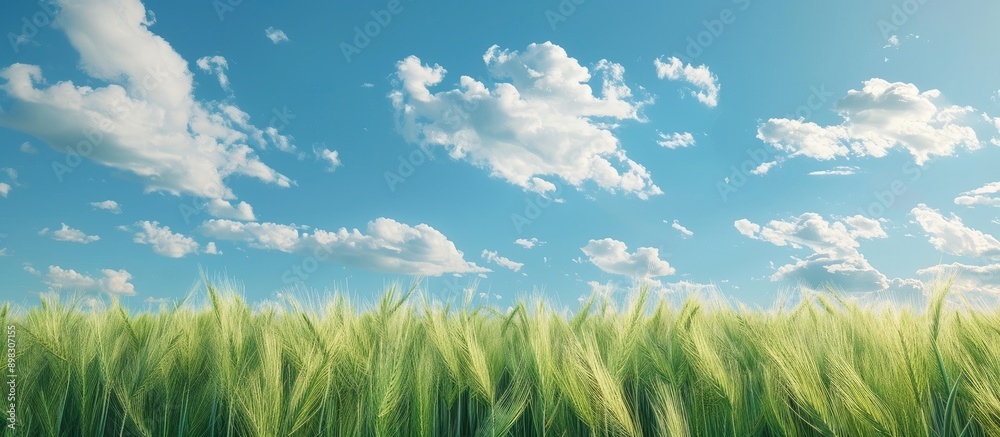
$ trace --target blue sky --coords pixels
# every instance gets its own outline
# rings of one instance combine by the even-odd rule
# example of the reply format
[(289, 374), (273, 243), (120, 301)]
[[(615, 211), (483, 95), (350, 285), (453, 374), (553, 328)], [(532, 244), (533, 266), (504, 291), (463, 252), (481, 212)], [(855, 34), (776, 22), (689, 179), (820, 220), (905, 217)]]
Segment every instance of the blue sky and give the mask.
[(317, 5), (227, 1), (60, 0), (7, 4), (0, 25), (6, 40), (0, 56), (0, 298), (33, 305), (43, 293), (118, 295), (134, 306), (180, 298), (204, 272), (240, 280), (252, 301), (266, 300), (292, 287), (342, 290), (362, 298), (375, 297), (386, 284), (421, 277), (430, 293), (449, 298), (476, 284), (477, 298), (502, 305), (519, 296), (541, 293), (565, 304), (595, 293), (620, 293), (642, 285), (664, 294), (713, 289), (746, 303), (768, 305), (780, 290), (829, 285), (865, 295), (919, 295), (941, 275), (958, 273), (958, 289), (971, 293), (1000, 294), (1000, 176), (1000, 80), (1000, 38), (994, 25), (1000, 5), (983, 1), (936, 2), (931, 0), (778, 4), (747, 0), (694, 3), (559, 1), (480, 3), (400, 0)]

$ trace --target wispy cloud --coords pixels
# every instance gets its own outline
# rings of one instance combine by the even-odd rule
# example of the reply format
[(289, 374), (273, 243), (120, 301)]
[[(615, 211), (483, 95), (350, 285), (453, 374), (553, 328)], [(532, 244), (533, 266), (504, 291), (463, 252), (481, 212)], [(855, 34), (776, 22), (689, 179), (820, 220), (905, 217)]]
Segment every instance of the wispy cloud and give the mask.
[(265, 34), (267, 38), (271, 40), (274, 44), (278, 44), (282, 42), (291, 42), (285, 32), (272, 26), (265, 29)]

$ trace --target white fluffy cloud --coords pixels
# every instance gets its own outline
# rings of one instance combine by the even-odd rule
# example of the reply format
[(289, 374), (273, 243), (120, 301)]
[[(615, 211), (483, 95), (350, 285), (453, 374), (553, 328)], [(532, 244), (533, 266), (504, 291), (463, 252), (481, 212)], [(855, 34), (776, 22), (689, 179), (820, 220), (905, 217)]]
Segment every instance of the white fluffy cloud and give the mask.
[(911, 154), (918, 165), (922, 165), (933, 156), (951, 156), (960, 147), (975, 151), (982, 146), (974, 130), (961, 122), (965, 115), (974, 109), (970, 107), (940, 106), (935, 103), (941, 95), (938, 90), (920, 91), (915, 85), (901, 82), (891, 83), (877, 77), (865, 82), (862, 90), (851, 90), (837, 104), (838, 113), (845, 120), (839, 125), (821, 126), (816, 123), (799, 120), (773, 118), (759, 126), (757, 138), (792, 156), (802, 155), (820, 160), (828, 160), (843, 156), (860, 156), (883, 157), (893, 148), (902, 148)]
[(19, 149), (22, 153), (31, 154), (37, 154), (38, 150), (29, 142), (23, 142), (19, 147)]
[[(679, 221), (675, 219), (670, 226), (679, 232), (684, 239), (692, 237), (695, 234), (679, 223)], [(665, 219), (663, 223), (668, 223)]]
[(1000, 182), (993, 182), (976, 189), (966, 192), (960, 194), (954, 201), (957, 205), (972, 206), (987, 206), (1000, 207)]
[(282, 30), (272, 27), (268, 27), (265, 31), (266, 37), (271, 40), (274, 44), (278, 44), (282, 42), (290, 42), (290, 40), (286, 34)]
[(526, 249), (531, 249), (537, 245), (541, 245), (545, 242), (541, 242), (536, 238), (531, 238), (529, 239), (517, 238), (514, 243)]
[(581, 249), (588, 258), (590, 262), (605, 272), (625, 276), (631, 278), (653, 278), (662, 276), (673, 275), (677, 271), (667, 263), (669, 262), (659, 259), (659, 249), (650, 247), (640, 247), (633, 253), (628, 253), (626, 243), (609, 238), (598, 240), (590, 240), (586, 246)]
[(668, 135), (658, 131), (659, 138), (661, 139), (657, 142), (660, 146), (672, 149), (694, 146), (695, 144), (695, 140), (692, 134), (688, 132), (676, 132)]
[(751, 174), (761, 176), (766, 175), (772, 168), (778, 164), (778, 161), (769, 161), (767, 162), (762, 162), (759, 166), (754, 169), (750, 171)]
[(6, 183), (0, 183), (0, 196), (7, 197), (12, 189), (10, 185)]
[(487, 261), (516, 272), (518, 272), (525, 264), (513, 261), (505, 257), (499, 256), (496, 251), (483, 250), (481, 257)]
[(657, 75), (661, 79), (665, 78), (671, 80), (682, 80), (694, 86), (698, 89), (690, 94), (708, 107), (715, 107), (718, 103), (718, 96), (720, 89), (717, 77), (711, 73), (707, 66), (701, 65), (696, 67), (690, 64), (685, 64), (676, 57), (670, 57), (665, 62), (659, 58), (653, 61)]
[(252, 221), (256, 220), (252, 207), (247, 203), (242, 201), (238, 204), (234, 206), (230, 202), (220, 199), (213, 199), (204, 204), (207, 210), (213, 217), (246, 221)]
[(851, 238), (860, 239), (866, 239), (887, 238), (888, 236), (878, 220), (873, 219), (860, 215), (843, 218), (843, 223), (847, 224), (849, 229), (849, 234)]
[(320, 147), (314, 147), (314, 153), (316, 157), (326, 165), (325, 170), (332, 173), (339, 167), (342, 165), (338, 151)]
[(886, 290), (890, 285), (889, 279), (874, 268), (858, 250), (860, 244), (857, 239), (886, 238), (886, 234), (878, 221), (859, 216), (848, 217), (840, 221), (827, 221), (817, 213), (805, 213), (788, 221), (772, 221), (763, 227), (743, 218), (733, 224), (742, 235), (783, 247), (789, 246), (795, 249), (809, 249), (812, 253), (804, 259), (796, 259), (794, 263), (780, 266), (771, 277), (772, 281), (787, 280), (805, 284), (811, 287), (820, 287), (829, 284), (851, 291), (867, 291)]
[(122, 210), (120, 204), (113, 200), (107, 200), (99, 202), (91, 202), (90, 205), (94, 208), (108, 211), (114, 214), (121, 214)]
[(64, 223), (61, 223), (61, 229), (50, 232), (49, 228), (42, 229), (39, 233), (40, 236), (51, 235), (52, 240), (60, 241), (87, 244), (100, 240), (100, 237), (96, 235), (89, 235), (79, 230), (71, 228)]
[(160, 226), (158, 222), (141, 221), (134, 224), (134, 228), (124, 228), (127, 230), (134, 230), (135, 232), (133, 239), (135, 243), (148, 245), (152, 246), (153, 251), (158, 254), (166, 257), (175, 258), (181, 258), (199, 251), (200, 245), (193, 239), (182, 234), (172, 232), (168, 226)]
[(217, 78), (220, 85), (223, 89), (229, 91), (230, 89), (230, 84), (226, 71), (228, 68), (228, 62), (224, 57), (216, 55), (211, 57), (207, 56), (201, 58), (196, 61), (198, 68), (207, 73), (214, 74)]
[(960, 218), (954, 214), (949, 218), (945, 217), (939, 212), (923, 204), (919, 205), (911, 210), (911, 214), (929, 236), (929, 242), (938, 250), (952, 255), (977, 257), (1000, 258), (1000, 242), (995, 237), (965, 226)]
[[(105, 86), (78, 85), (66, 80), (47, 86), (40, 66), (14, 64), (0, 71), (0, 92), (13, 103), (0, 114), (0, 125), (25, 132), (41, 139), (59, 151), (76, 153), (102, 165), (133, 173), (145, 184), (147, 191), (161, 191), (211, 198), (233, 199), (235, 195), (223, 180), (230, 176), (242, 175), (284, 187), (290, 186), (291, 181), (260, 161), (247, 144), (249, 132), (217, 103), (205, 103), (194, 100), (192, 76), (186, 63), (164, 39), (147, 29), (152, 24), (144, 7), (138, 0), (58, 0), (60, 29), (65, 32), (71, 45), (80, 53), (80, 68), (91, 78), (88, 82), (105, 82)], [(71, 170), (68, 166), (59, 177)]]
[(631, 193), (643, 199), (662, 193), (643, 166), (627, 158), (612, 130), (619, 120), (640, 120), (638, 112), (642, 104), (632, 101), (632, 92), (623, 82), (624, 69), (621, 65), (602, 60), (592, 70), (602, 76), (600, 96), (595, 96), (590, 84), (592, 71), (581, 65), (557, 45), (547, 42), (543, 44), (531, 44), (524, 53), (501, 50), (494, 45), (483, 56), (487, 68), (494, 77), (511, 81), (497, 83), (493, 89), (468, 76), (460, 77), (460, 88), (434, 93), (428, 88), (442, 83), (446, 72), (444, 67), (424, 65), (418, 57), (410, 56), (396, 64), (396, 88), (390, 95), (397, 117), (397, 128), (407, 141), (425, 146), (443, 146), (454, 160), (464, 160), (489, 171), (492, 175), (527, 190), (542, 193), (558, 189), (551, 179), (557, 177), (578, 188), (588, 180), (607, 190)]
[(223, 240), (244, 242), (255, 248), (273, 250), (313, 257), (319, 261), (331, 261), (383, 272), (427, 276), (439, 276), (446, 273), (473, 273), (486, 272), (490, 270), (464, 260), (462, 252), (440, 232), (425, 224), (410, 226), (384, 217), (368, 223), (366, 232), (342, 228), (334, 232), (313, 228), (312, 233), (304, 232), (307, 227), (269, 223), (244, 223), (227, 220), (209, 220), (201, 225), (200, 230), (204, 235)]
[(755, 235), (760, 231), (761, 227), (758, 225), (753, 223), (746, 219), (740, 219), (735, 222), (734, 225), (739, 232), (743, 235), (748, 237), (755, 238)]
[(203, 253), (207, 254), (216, 255), (222, 255), (222, 252), (219, 250), (214, 242), (209, 242), (205, 247), (203, 251)]
[(111, 294), (128, 295), (136, 295), (135, 288), (129, 281), (132, 277), (126, 270), (101, 269), (102, 277), (96, 278), (79, 273), (71, 269), (67, 270), (57, 266), (50, 266), (44, 282), (56, 291), (64, 290), (69, 291), (103, 291)]

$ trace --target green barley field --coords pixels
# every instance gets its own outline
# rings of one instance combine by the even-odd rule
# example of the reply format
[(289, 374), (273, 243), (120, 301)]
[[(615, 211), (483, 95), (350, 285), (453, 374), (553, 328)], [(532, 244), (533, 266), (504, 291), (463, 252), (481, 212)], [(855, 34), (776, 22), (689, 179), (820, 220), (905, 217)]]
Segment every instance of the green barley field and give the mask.
[(16, 429), (4, 428), (7, 435), (54, 436), (220, 436), (529, 435), (552, 436), (614, 435), (807, 436), (995, 436), (1000, 435), (1000, 311), (956, 303), (947, 286), (939, 287), (926, 309), (861, 306), (831, 293), (814, 293), (795, 306), (771, 311), (739, 309), (696, 297), (674, 306), (647, 293), (638, 293), (622, 306), (594, 299), (572, 314), (539, 301), (523, 302), (509, 310), (430, 302), (412, 288), (390, 288), (379, 302), (363, 305), (338, 296), (254, 308), (242, 298), (238, 288), (224, 283), (208, 287), (185, 303), (133, 314), (114, 302), (99, 310), (52, 300), (25, 310), (3, 306), (0, 315), (8, 329), (8, 347), (16, 350)]

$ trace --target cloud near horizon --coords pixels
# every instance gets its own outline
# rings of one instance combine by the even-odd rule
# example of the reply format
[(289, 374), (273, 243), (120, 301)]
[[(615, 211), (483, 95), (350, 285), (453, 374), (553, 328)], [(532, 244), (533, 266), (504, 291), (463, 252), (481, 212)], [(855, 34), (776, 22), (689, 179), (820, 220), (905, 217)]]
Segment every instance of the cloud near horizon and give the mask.
[(204, 235), (224, 241), (241, 242), (258, 249), (273, 250), (313, 257), (320, 261), (327, 261), (355, 266), (380, 272), (427, 276), (440, 276), (447, 273), (483, 273), (492, 271), (464, 259), (464, 254), (440, 232), (425, 224), (410, 226), (388, 218), (379, 218), (368, 223), (365, 234), (357, 229), (349, 230), (343, 227), (334, 232), (316, 229), (306, 233), (307, 227), (272, 223), (245, 223), (228, 220), (215, 219), (207, 221), (200, 226), (200, 232)]

